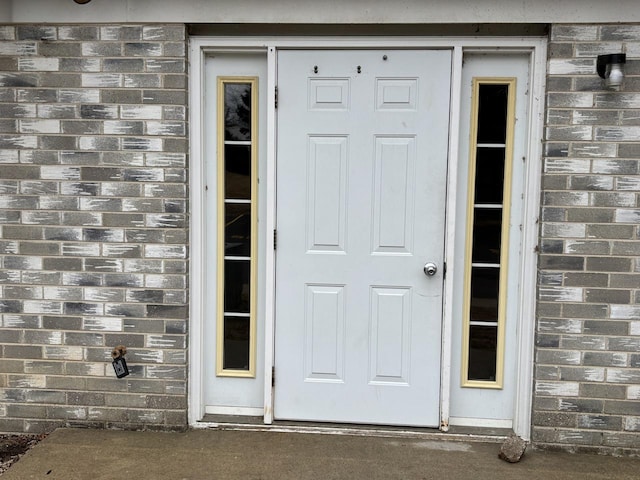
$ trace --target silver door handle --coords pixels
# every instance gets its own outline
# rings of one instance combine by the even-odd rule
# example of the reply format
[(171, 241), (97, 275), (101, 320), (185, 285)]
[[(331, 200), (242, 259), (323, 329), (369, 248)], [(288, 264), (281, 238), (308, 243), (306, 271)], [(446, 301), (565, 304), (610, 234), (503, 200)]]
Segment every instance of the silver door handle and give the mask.
[(437, 272), (437, 266), (435, 263), (429, 262), (424, 265), (423, 271), (424, 270), (425, 275), (430, 276), (434, 276)]

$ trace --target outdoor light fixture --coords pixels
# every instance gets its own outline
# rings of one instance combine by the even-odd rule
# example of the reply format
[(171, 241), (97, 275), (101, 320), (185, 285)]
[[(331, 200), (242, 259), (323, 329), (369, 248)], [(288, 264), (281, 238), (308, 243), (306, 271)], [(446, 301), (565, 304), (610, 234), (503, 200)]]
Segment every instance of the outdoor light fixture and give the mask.
[(621, 87), (624, 77), (623, 66), (626, 62), (626, 54), (622, 53), (618, 54), (599, 55), (597, 58), (597, 72), (599, 76), (605, 80), (605, 86), (610, 89), (617, 90)]
[(75, 3), (80, 4), (86, 4), (90, 2), (92, 0), (74, 0)]

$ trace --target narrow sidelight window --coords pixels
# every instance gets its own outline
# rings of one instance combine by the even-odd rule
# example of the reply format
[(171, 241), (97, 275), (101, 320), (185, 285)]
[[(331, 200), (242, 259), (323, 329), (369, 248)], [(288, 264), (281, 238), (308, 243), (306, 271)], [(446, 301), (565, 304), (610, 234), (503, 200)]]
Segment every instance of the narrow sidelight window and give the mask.
[(472, 90), (471, 130), (466, 242), (463, 339), (462, 386), (468, 387), (503, 388), (505, 322), (506, 318), (507, 263), (513, 141), (515, 121), (515, 96), (516, 80), (512, 78), (474, 78)]
[(218, 77), (217, 101), (218, 109), (217, 155), (218, 229), (218, 273), (217, 277), (218, 291), (217, 340), (217, 376), (255, 377), (256, 317), (257, 187), (257, 77)]

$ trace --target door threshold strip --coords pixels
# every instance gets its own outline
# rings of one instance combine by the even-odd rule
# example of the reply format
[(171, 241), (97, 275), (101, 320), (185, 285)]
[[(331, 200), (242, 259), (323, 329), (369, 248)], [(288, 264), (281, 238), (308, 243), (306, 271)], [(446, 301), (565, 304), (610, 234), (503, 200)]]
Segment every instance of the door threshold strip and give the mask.
[(218, 420), (206, 418), (191, 427), (195, 429), (208, 429), (234, 431), (244, 431), (290, 433), (361, 436), (447, 441), (464, 442), (502, 443), (512, 431), (511, 429), (470, 428), (464, 427), (450, 427), (450, 431), (446, 433), (434, 428), (406, 427), (366, 425), (311, 423), (305, 422), (279, 421), (272, 424), (262, 424), (262, 417), (249, 417), (240, 419)]

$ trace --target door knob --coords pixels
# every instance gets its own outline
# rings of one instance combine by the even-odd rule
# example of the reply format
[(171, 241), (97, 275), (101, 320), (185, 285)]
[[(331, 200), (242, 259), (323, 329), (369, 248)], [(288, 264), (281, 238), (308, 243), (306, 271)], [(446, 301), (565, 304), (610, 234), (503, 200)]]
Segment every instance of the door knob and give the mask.
[(437, 270), (437, 266), (435, 263), (429, 262), (424, 265), (423, 271), (424, 270), (425, 275), (429, 276), (433, 276), (436, 274)]

